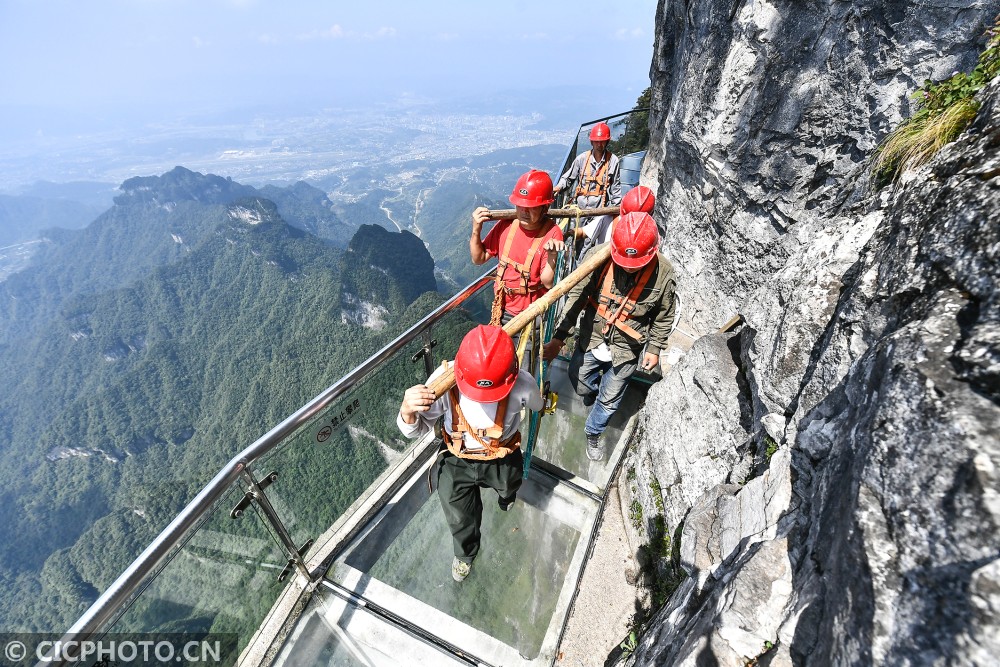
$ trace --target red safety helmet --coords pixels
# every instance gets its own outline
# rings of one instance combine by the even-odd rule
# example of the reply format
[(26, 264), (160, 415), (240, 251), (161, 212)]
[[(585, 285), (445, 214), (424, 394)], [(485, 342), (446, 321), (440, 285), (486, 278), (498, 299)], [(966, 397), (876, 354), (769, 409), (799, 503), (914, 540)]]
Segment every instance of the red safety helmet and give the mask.
[(621, 201), (620, 208), (620, 214), (623, 215), (634, 212), (652, 213), (655, 203), (655, 197), (651, 189), (645, 186), (639, 185), (628, 191)]
[(600, 122), (591, 129), (589, 136), (590, 141), (609, 141), (611, 137), (610, 127), (605, 122)]
[(535, 207), (550, 204), (554, 201), (553, 186), (552, 180), (546, 172), (532, 169), (519, 178), (509, 198), (510, 202), (516, 206), (529, 207)]
[(517, 380), (518, 370), (515, 348), (512, 338), (500, 326), (480, 325), (472, 329), (463, 339), (454, 359), (454, 372), (457, 385), (462, 394), (476, 402), (498, 402), (509, 394)]
[(611, 256), (614, 263), (624, 268), (635, 269), (643, 267), (656, 256), (659, 244), (659, 233), (655, 222), (649, 214), (641, 212), (632, 212), (621, 216), (612, 233), (611, 246)]

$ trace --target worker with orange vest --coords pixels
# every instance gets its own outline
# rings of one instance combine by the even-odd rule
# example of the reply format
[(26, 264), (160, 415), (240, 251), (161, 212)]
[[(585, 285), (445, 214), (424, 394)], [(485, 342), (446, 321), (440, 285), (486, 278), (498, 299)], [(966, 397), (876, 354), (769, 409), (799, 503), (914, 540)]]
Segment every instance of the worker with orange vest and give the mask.
[(470, 252), (473, 263), (480, 266), (493, 256), (498, 258), (495, 286), (494, 316), (490, 319), (492, 324), (503, 324), (522, 311), (551, 288), (554, 282), (558, 252), (564, 248), (562, 231), (547, 214), (549, 206), (554, 200), (551, 177), (544, 171), (530, 170), (519, 178), (509, 198), (516, 209), (516, 219), (499, 220), (482, 240), (482, 228), (489, 215), (487, 207), (479, 207), (472, 213), (472, 232), (470, 240)]
[[(610, 127), (603, 121), (593, 126), (589, 134), (592, 149), (577, 156), (569, 169), (560, 178), (554, 189), (555, 193), (559, 193), (571, 183), (576, 183), (571, 199), (580, 209), (591, 209), (619, 205), (622, 199), (621, 191), (619, 158), (607, 149), (611, 136)], [(610, 216), (600, 216), (592, 219), (582, 218), (580, 227), (590, 224), (599, 223), (606, 217), (605, 226), (610, 220)]]
[(655, 204), (655, 197), (651, 189), (645, 186), (639, 185), (629, 190), (622, 199), (620, 205), (620, 214), (612, 219), (611, 216), (601, 216), (594, 218), (588, 223), (574, 230), (574, 237), (586, 239), (581, 250), (581, 256), (594, 246), (609, 242), (612, 230), (621, 216), (631, 212), (643, 212), (652, 215)]
[[(519, 432), (522, 408), (538, 412), (544, 402), (534, 377), (519, 367), (513, 340), (500, 326), (478, 325), (463, 338), (453, 363), (456, 385), (438, 399), (426, 384), (415, 385), (406, 390), (397, 419), (397, 427), (408, 438), (421, 437), (433, 431), (435, 421), (443, 415), (443, 437), (445, 445), (438, 468), (438, 493), (453, 539), (452, 577), (460, 583), (467, 577), (480, 548), (483, 505), (480, 486), (497, 490), (499, 508), (507, 512), (513, 504), (522, 481), (523, 461)], [(428, 379), (429, 384), (446, 369), (441, 368)]]
[[(623, 398), (629, 379), (639, 364), (647, 371), (659, 365), (659, 352), (665, 345), (675, 318), (675, 272), (669, 260), (659, 251), (659, 232), (653, 219), (648, 213), (632, 212), (621, 217), (612, 234), (610, 258), (605, 265), (580, 282), (568, 293), (561, 320), (556, 327), (553, 337), (543, 350), (544, 359), (552, 361), (559, 352), (581, 313), (576, 345), (567, 371), (576, 393), (583, 397), (584, 405), (593, 405), (585, 424), (588, 458), (596, 461), (605, 458), (601, 435)], [(598, 245), (587, 254), (597, 252)]]

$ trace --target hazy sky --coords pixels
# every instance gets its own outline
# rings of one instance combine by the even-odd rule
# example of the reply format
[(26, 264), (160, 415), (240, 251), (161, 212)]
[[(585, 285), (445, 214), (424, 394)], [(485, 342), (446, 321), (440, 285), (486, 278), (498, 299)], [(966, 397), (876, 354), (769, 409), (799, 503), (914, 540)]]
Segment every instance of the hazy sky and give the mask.
[(175, 110), (216, 110), (277, 101), (338, 106), (406, 95), (484, 94), (507, 89), (533, 89), (575, 81), (591, 82), (597, 95), (604, 85), (641, 91), (648, 83), (656, 0), (463, 1), (295, 0), (0, 0), (0, 112), (29, 108), (92, 111), (143, 109), (169, 113)]

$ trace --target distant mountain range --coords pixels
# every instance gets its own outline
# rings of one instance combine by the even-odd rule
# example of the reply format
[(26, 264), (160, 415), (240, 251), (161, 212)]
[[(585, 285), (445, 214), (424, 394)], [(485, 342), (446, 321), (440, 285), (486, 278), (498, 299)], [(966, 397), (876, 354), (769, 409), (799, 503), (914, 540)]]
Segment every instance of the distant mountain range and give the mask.
[(90, 222), (110, 205), (110, 196), (105, 204), (89, 204), (74, 200), (52, 197), (44, 197), (25, 195), (20, 196), (0, 195), (0, 246), (26, 242), (37, 238), (43, 230), (56, 227), (78, 230)]
[[(161, 176), (128, 179), (112, 207), (83, 229), (53, 231), (29, 267), (0, 283), (0, 464), (2, 513), (0, 551), (0, 629), (64, 630), (166, 524), (221, 465), (441, 301), (429, 252), (414, 234), (344, 222), (322, 191), (305, 184), (259, 190), (227, 179), (177, 168)], [(344, 442), (354, 466), (332, 486), (326, 476), (310, 494), (333, 509), (350, 500), (383, 463), (374, 444)]]

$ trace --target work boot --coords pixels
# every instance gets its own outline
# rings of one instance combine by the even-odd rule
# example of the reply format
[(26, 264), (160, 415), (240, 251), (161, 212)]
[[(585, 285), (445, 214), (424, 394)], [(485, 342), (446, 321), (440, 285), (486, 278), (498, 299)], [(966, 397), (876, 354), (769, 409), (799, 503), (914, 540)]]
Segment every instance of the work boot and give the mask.
[(604, 446), (600, 439), (600, 434), (586, 434), (587, 442), (587, 455), (590, 460), (595, 461), (601, 461), (604, 457)]
[(457, 582), (461, 582), (465, 580), (471, 571), (471, 564), (461, 560), (457, 557), (455, 557), (452, 566), (452, 573), (453, 579)]
[(500, 497), (498, 499), (498, 503), (500, 510), (507, 512), (514, 503), (516, 499), (516, 494), (508, 499)]

